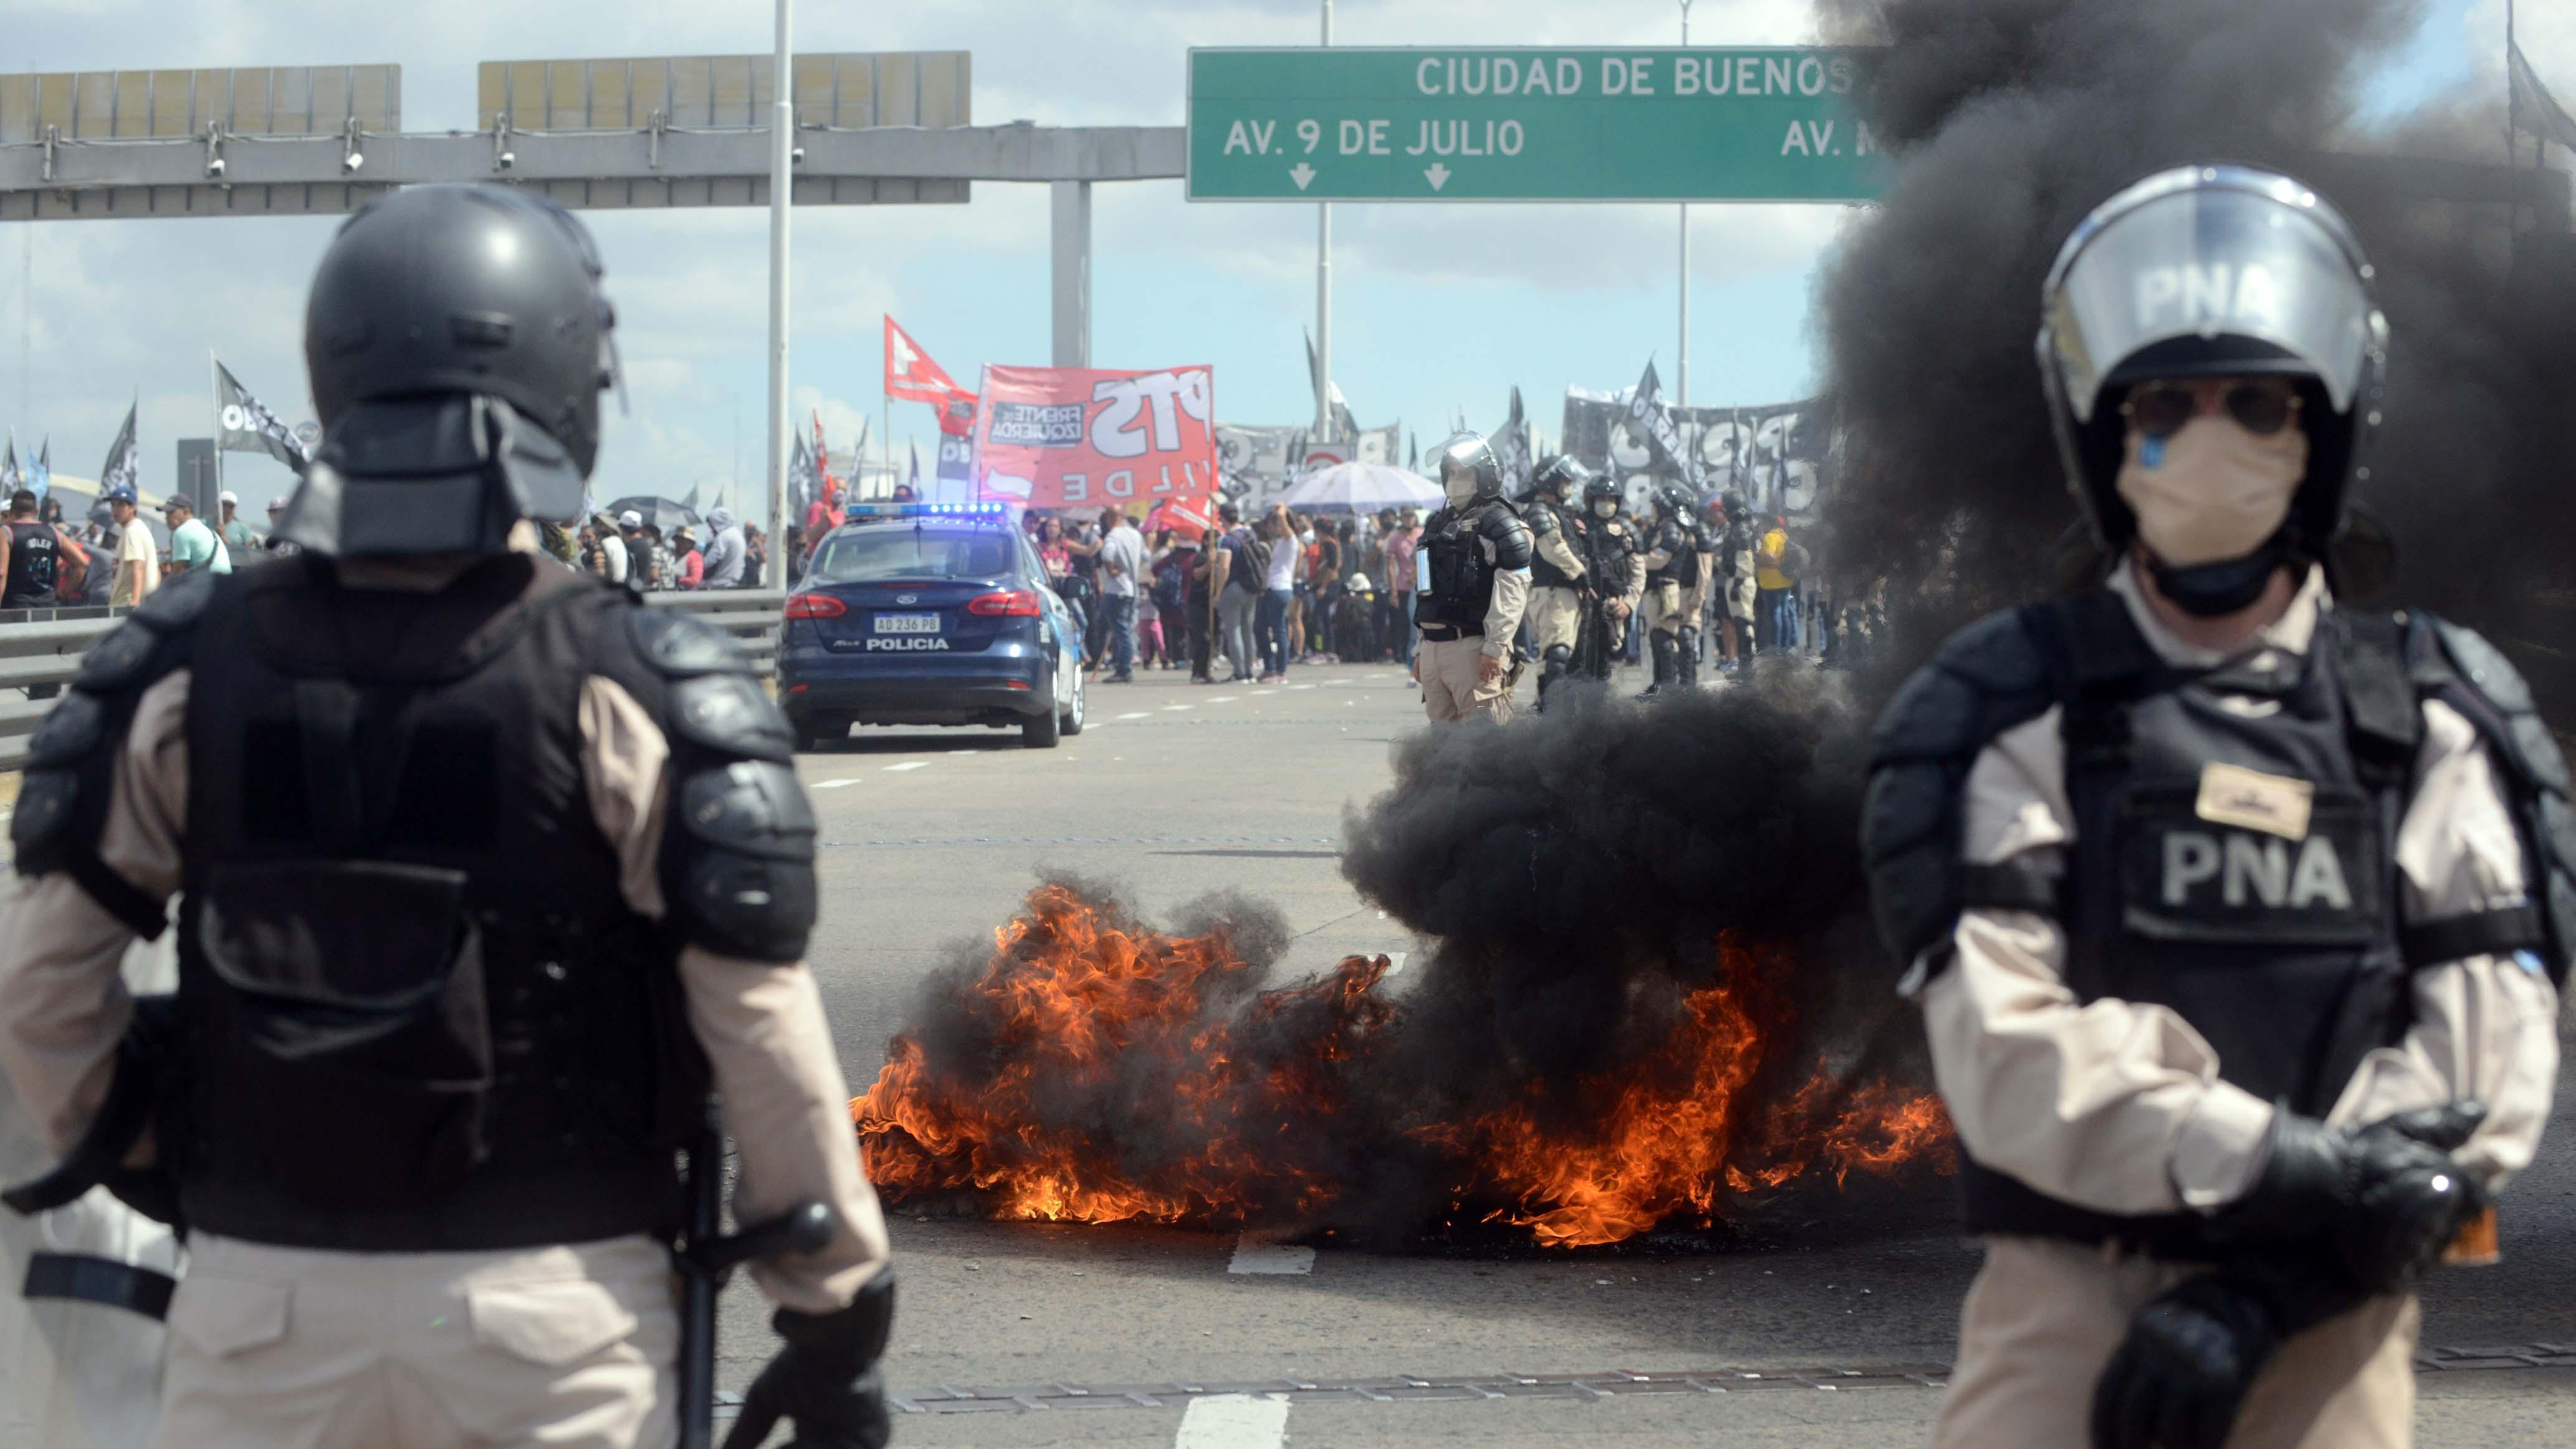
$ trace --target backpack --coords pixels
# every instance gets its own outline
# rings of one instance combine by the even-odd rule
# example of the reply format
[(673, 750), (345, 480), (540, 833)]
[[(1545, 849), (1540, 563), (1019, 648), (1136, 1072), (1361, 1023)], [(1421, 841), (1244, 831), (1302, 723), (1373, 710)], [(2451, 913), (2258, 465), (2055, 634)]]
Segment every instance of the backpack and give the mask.
[(1169, 556), (1155, 568), (1151, 590), (1151, 599), (1159, 611), (1178, 612), (1186, 608), (1186, 585), (1185, 572), (1178, 555)]
[(1234, 568), (1229, 578), (1229, 584), (1257, 594), (1264, 591), (1271, 545), (1256, 537), (1247, 535), (1236, 545)]

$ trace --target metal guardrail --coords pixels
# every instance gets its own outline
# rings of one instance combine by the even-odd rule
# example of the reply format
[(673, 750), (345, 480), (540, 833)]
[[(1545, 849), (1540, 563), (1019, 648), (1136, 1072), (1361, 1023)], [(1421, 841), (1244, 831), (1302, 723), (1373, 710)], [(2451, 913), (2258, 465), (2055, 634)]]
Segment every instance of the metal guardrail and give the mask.
[[(87, 607), (0, 611), (0, 773), (23, 768), (29, 737), (53, 705), (53, 695), (73, 678), (87, 649), (132, 610)], [(784, 590), (723, 590), (647, 594), (646, 605), (687, 611), (737, 637), (752, 656), (763, 678), (774, 674)]]

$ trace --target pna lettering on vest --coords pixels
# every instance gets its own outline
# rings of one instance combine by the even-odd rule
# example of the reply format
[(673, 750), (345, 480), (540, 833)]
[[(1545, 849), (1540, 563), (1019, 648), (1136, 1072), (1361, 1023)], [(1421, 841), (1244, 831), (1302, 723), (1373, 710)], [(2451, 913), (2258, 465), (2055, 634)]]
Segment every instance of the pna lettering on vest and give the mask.
[(2216, 904), (2231, 908), (2305, 909), (2315, 907), (2349, 911), (2354, 904), (2343, 863), (2328, 836), (2314, 835), (2294, 845), (2280, 838), (2239, 831), (2217, 833), (2177, 830), (2164, 835), (2161, 901), (2168, 907)]

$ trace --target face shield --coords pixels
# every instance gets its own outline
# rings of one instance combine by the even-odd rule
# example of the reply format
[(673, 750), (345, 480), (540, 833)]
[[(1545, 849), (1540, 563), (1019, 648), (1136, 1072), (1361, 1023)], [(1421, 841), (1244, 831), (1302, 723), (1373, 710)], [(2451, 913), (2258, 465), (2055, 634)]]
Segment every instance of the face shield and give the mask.
[(2089, 424), (2114, 387), (2152, 376), (2288, 373), (2316, 377), (2336, 412), (2349, 414), (2385, 331), (2365, 288), (2372, 274), (2347, 223), (2313, 192), (2292, 179), (2241, 167), (2188, 167), (2149, 178), (2106, 202), (2070, 237), (2053, 269), (2046, 292), (2042, 356), (2077, 424)]
[(1499, 463), (1485, 437), (1470, 431), (1456, 434), (1433, 451), (1433, 479), (1440, 484), (1450, 506), (1462, 507), (1478, 498), (1499, 496), (1501, 484)]

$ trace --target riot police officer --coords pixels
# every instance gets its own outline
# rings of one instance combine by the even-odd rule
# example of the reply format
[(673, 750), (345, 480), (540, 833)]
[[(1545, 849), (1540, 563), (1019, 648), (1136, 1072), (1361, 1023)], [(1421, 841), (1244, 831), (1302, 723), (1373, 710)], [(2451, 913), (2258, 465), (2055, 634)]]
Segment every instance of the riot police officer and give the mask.
[(1524, 516), (1533, 540), (1529, 613), (1534, 643), (1540, 655), (1539, 697), (1542, 708), (1549, 688), (1568, 674), (1581, 629), (1587, 596), (1594, 590), (1585, 560), (1590, 548), (1590, 528), (1581, 506), (1589, 473), (1581, 462), (1567, 455), (1547, 460), (1540, 469)]
[(1614, 479), (1592, 475), (1584, 485), (1586, 572), (1590, 584), (1573, 660), (1573, 676), (1602, 682), (1608, 680), (1625, 636), (1626, 624), (1640, 603), (1646, 584), (1645, 550), (1634, 529), (1622, 515), (1623, 493)]
[[(191, 1262), (172, 1299), (158, 1444), (196, 1449), (387, 1444), (556, 1444), (612, 1449), (673, 1443), (677, 1324), (669, 1247), (684, 1207), (675, 1162), (718, 1092), (739, 1147), (738, 1217), (813, 1199), (832, 1216), (821, 1250), (754, 1266), (787, 1346), (751, 1391), (735, 1440), (754, 1444), (784, 1414), (807, 1445), (880, 1446), (888, 1429), (876, 1368), (893, 1312), (884, 1224), (851, 1142), (844, 1084), (804, 952), (816, 908), (812, 816), (792, 768), (788, 727), (729, 636), (509, 546), (514, 526), (578, 513), (615, 364), (599, 255), (571, 214), (515, 189), (422, 185), (372, 201), (343, 225), (321, 262), (308, 303), (305, 350), (326, 442), (280, 525), (299, 555), (172, 582), (85, 656), (75, 687), (39, 729), (12, 826), (18, 873), (0, 947), (0, 1068), (73, 1177), (85, 1175), (186, 1229)], [(176, 996), (130, 999), (116, 968), (129, 940), (157, 936), (178, 893)], [(154, 1169), (119, 1170), (148, 1126)]]
[(2576, 847), (2558, 752), (2508, 663), (2476, 634), (2423, 613), (2362, 610), (2336, 601), (2331, 549), (2378, 414), (2387, 335), (2353, 231), (2310, 187), (2258, 169), (2211, 165), (2161, 173), (2118, 193), (2078, 226), (2047, 277), (2041, 356), (2070, 490), (2111, 563), (2102, 588), (1994, 617), (1956, 637), (1899, 695), (1881, 720), (1865, 832), (1876, 914), (1925, 1015), (1936, 1074), (1965, 1148), (1964, 1209), (1987, 1254), (1963, 1315), (1958, 1362), (1935, 1442), (2184, 1449), (2410, 1442), (2416, 1281), (2466, 1227), (2491, 1230), (2484, 1198), (2530, 1160), (2548, 1113), (2557, 1060), (2556, 995), (2576, 932)]
[(1646, 693), (1652, 695), (1671, 687), (1695, 689), (1697, 682), (1698, 619), (1703, 605), (1702, 584), (1706, 577), (1704, 544), (1693, 520), (1690, 496), (1679, 484), (1666, 483), (1652, 495), (1655, 518), (1644, 561), (1647, 569), (1644, 602), (1653, 666), (1653, 681)]
[(1734, 672), (1755, 656), (1755, 607), (1757, 599), (1758, 539), (1751, 528), (1749, 504), (1740, 491), (1728, 490), (1718, 500), (1717, 536), (1714, 543), (1712, 584), (1719, 596), (1715, 602), (1721, 632), (1722, 669)]
[(1500, 465), (1486, 438), (1463, 431), (1440, 445), (1431, 458), (1447, 502), (1426, 521), (1418, 548), (1416, 620), (1422, 642), (1416, 664), (1429, 719), (1438, 724), (1482, 715), (1497, 721), (1510, 717), (1510, 692), (1518, 671), (1514, 640), (1528, 601), (1534, 547), (1529, 526), (1503, 497)]

